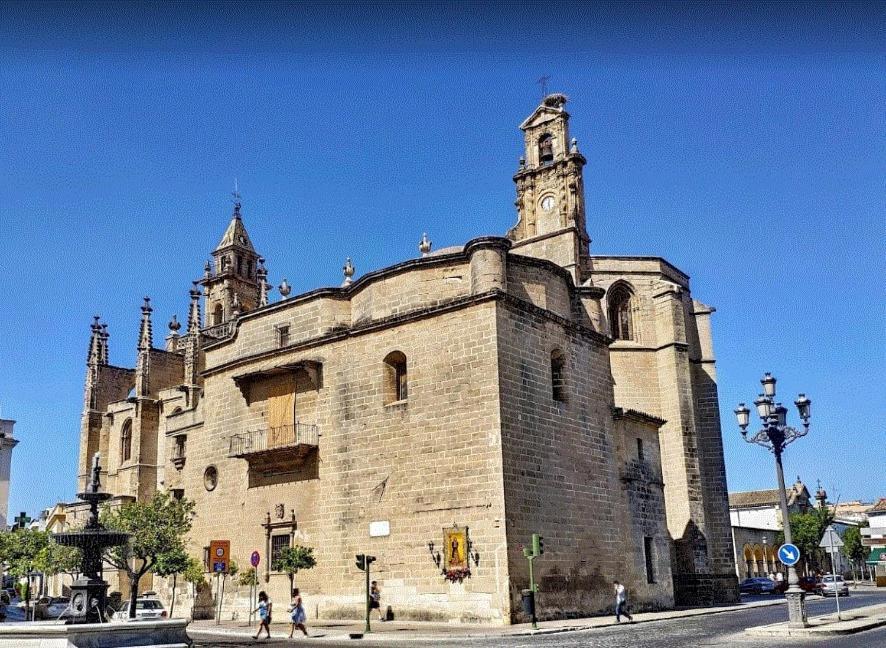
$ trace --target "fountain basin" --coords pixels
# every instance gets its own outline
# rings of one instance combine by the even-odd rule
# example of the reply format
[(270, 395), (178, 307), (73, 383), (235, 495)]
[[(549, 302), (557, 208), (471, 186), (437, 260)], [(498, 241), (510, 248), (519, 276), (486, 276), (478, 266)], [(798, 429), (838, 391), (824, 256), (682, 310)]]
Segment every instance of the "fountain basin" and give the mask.
[(56, 533), (52, 536), (54, 540), (57, 544), (83, 549), (91, 547), (102, 548), (122, 545), (126, 543), (129, 537), (129, 534), (101, 529), (85, 529), (80, 531)]
[(0, 648), (128, 648), (132, 647), (155, 648), (190, 648), (192, 642), (186, 631), (189, 619), (173, 619), (161, 621), (143, 621), (135, 622), (69, 625), (59, 624), (0, 624)]

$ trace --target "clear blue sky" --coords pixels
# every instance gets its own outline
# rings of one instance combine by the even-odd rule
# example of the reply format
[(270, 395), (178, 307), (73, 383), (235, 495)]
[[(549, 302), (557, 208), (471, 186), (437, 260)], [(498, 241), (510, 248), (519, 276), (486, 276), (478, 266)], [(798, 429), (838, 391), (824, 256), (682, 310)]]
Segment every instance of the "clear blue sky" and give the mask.
[(239, 178), (245, 222), (277, 285), (285, 275), (297, 292), (340, 283), (343, 258), (352, 256), (360, 274), (414, 256), (423, 230), (439, 247), (506, 231), (515, 221), (513, 175), (521, 149), (520, 121), (539, 103), (538, 76), (552, 75), (550, 89), (568, 94), (573, 130), (585, 155), (589, 229), (595, 253), (662, 255), (691, 275), (694, 296), (717, 307), (714, 323), (728, 479), (731, 491), (774, 486), (772, 456), (740, 440), (731, 411), (739, 400), (753, 401), (764, 369), (776, 373), (786, 403), (802, 390), (814, 401), (812, 432), (786, 453), (787, 476), (822, 481), (832, 497), (869, 499), (886, 495), (884, 364), (884, 54), (882, 5), (853, 5), (600, 5), (547, 2), (511, 10), (497, 3), (466, 12), (466, 5), (302, 6), (178, 4), (161, 12), (146, 5), (4, 4), (0, 40), (0, 400), (3, 417), (18, 420), (9, 510), (34, 512), (73, 495), (90, 316), (100, 313), (109, 325), (112, 364), (133, 366), (141, 298), (153, 297), (157, 345), (173, 312), (185, 320), (188, 290), (229, 219), (233, 178)]

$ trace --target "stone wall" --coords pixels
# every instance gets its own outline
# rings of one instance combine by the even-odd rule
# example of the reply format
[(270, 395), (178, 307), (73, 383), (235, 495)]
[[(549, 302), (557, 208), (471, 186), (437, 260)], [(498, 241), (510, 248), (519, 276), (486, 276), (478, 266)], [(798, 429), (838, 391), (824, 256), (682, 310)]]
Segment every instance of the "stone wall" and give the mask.
[[(671, 562), (672, 544), (668, 531), (659, 442), (659, 427), (661, 423), (629, 411), (617, 409), (615, 425), (623, 500), (620, 509), (624, 515), (620, 526), (623, 530), (622, 555), (631, 568), (616, 577), (626, 586), (631, 602), (640, 609), (659, 609), (672, 607), (674, 599)], [(651, 574), (647, 574), (646, 537), (651, 539)]]
[[(738, 595), (734, 580), (733, 550), (730, 532), (725, 471), (722, 448), (715, 366), (709, 316), (713, 310), (690, 298), (688, 277), (662, 259), (646, 257), (593, 257), (595, 284), (608, 289), (617, 283), (626, 285), (633, 295), (631, 309), (635, 339), (615, 341), (610, 348), (617, 405), (635, 409), (666, 419), (660, 434), (669, 531), (674, 541), (675, 598), (678, 604), (706, 604), (735, 601)], [(708, 579), (699, 580), (691, 575), (714, 574), (717, 587)]]
[[(373, 571), (396, 618), (486, 620), (508, 618), (507, 567), (499, 547), (504, 544), (498, 404), (495, 303), (486, 301), (421, 320), (334, 339), (302, 351), (281, 351), (270, 358), (214, 372), (219, 360), (231, 361), (230, 352), (220, 347), (208, 353), (204, 401), (205, 426), (188, 440), (188, 459), (181, 473), (186, 497), (196, 500), (198, 514), (191, 536), (195, 555), (213, 539), (231, 539), (233, 557), (244, 567), (252, 550), (262, 553), (262, 585), (278, 603), (288, 600), (286, 575), (273, 573), (264, 581), (267, 541), (264, 523), (270, 511), (273, 523), (285, 523), (293, 511), (297, 522), (293, 542), (314, 547), (319, 566), (298, 576), (310, 617), (361, 617), (363, 575), (354, 565), (354, 554), (367, 552), (378, 556)], [(261, 474), (261, 464), (228, 456), (231, 435), (262, 427), (264, 408), (252, 406), (232, 376), (308, 360), (322, 365), (322, 383), (316, 394), (316, 421), (321, 433), (319, 448), (306, 457), (303, 465), (278, 474)], [(444, 526), (468, 527), (474, 554), (471, 577), (460, 584), (446, 583), (428, 548), (431, 541), (441, 550)], [(395, 349), (406, 354), (408, 365), (408, 400), (384, 403), (384, 357)], [(389, 521), (390, 536), (370, 538), (367, 530), (371, 521)], [(202, 475), (210, 464), (218, 470), (218, 486), (207, 492)], [(283, 504), (284, 520), (277, 520), (276, 508)], [(281, 526), (274, 534), (289, 534), (292, 530)]]
[[(613, 403), (607, 348), (603, 338), (569, 326), (509, 299), (501, 304), (498, 314), (503, 459), (511, 598), (514, 620), (524, 620), (518, 606), (520, 590), (528, 586), (528, 566), (521, 547), (528, 546), (533, 532), (544, 536), (545, 554), (535, 561), (535, 574), (540, 587), (537, 603), (539, 618), (559, 618), (603, 612), (612, 605), (612, 578), (638, 582), (635, 561), (626, 560), (624, 524), (627, 502), (622, 499), (616, 432), (611, 415)], [(552, 393), (551, 352), (560, 349), (567, 356), (565, 401), (554, 400)], [(646, 591), (638, 593), (638, 603), (667, 605), (667, 596), (648, 599)]]

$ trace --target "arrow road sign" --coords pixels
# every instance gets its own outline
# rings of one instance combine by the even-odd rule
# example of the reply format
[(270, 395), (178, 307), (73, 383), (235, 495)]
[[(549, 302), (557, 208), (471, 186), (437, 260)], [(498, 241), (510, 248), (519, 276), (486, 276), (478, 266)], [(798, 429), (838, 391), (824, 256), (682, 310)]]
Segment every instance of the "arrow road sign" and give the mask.
[(843, 547), (844, 543), (837, 532), (832, 526), (828, 526), (824, 533), (819, 545), (822, 548), (838, 548)]
[(778, 550), (778, 558), (783, 564), (790, 567), (796, 564), (800, 558), (800, 551), (794, 544), (782, 544)]

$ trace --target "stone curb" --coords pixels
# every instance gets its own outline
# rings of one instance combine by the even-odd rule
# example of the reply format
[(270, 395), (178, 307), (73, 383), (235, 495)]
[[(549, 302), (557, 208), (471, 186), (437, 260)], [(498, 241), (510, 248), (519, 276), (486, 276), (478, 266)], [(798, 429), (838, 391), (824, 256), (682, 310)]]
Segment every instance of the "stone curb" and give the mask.
[[(422, 628), (414, 628), (415, 635), (401, 629), (396, 635), (388, 631), (368, 633), (372, 640), (397, 642), (402, 641), (425, 642), (439, 641), (440, 639), (518, 637), (573, 632), (607, 628), (619, 625), (632, 625), (608, 621), (593, 623), (578, 623), (569, 625), (549, 627), (541, 627), (537, 630), (523, 629), (508, 631), (505, 625), (498, 631), (494, 628), (481, 628), (471, 629), (466, 632), (458, 632), (461, 628), (455, 625), (454, 631), (446, 631), (430, 633)], [(638, 619), (632, 624), (650, 623), (675, 619), (733, 612), (759, 607), (766, 607), (785, 603), (784, 598), (768, 601), (756, 601), (738, 606), (732, 606), (721, 608), (698, 608), (669, 612), (653, 618)], [(240, 637), (254, 637), (254, 629), (245, 627), (237, 628), (221, 625), (192, 626), (187, 629), (189, 633), (195, 635), (216, 635), (221, 634)], [(349, 636), (349, 631), (331, 627), (322, 637), (310, 637), (322, 640), (340, 640)], [(319, 632), (321, 628), (315, 628), (314, 632)]]
[[(884, 626), (886, 626), (886, 609), (881, 605), (871, 607), (872, 616), (840, 621), (833, 621), (816, 627), (800, 628), (791, 628), (784, 622), (746, 629), (743, 633), (749, 636), (768, 637), (823, 637), (853, 634)], [(834, 618), (834, 615), (825, 615), (816, 619)], [(847, 612), (860, 612), (866, 608), (857, 608)]]

